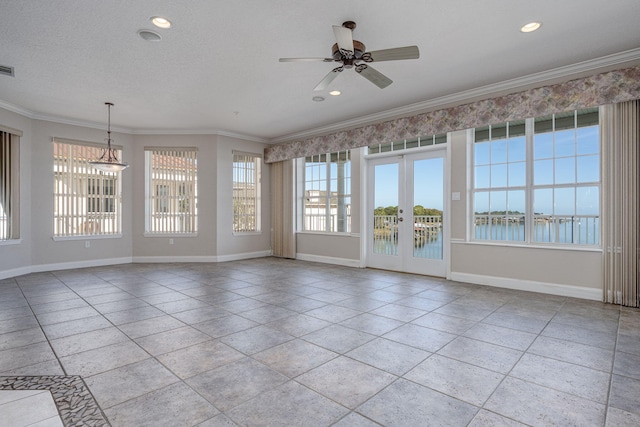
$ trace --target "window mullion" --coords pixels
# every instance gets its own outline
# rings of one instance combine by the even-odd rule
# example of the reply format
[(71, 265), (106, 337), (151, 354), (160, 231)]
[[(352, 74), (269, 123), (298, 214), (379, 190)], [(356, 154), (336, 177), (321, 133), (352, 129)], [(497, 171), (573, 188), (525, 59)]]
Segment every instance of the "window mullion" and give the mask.
[(326, 170), (326, 179), (325, 184), (326, 188), (325, 197), (325, 229), (327, 232), (331, 232), (335, 231), (331, 229), (331, 154), (327, 154), (325, 166)]
[(526, 167), (525, 192), (525, 209), (526, 213), (525, 218), (525, 243), (530, 243), (533, 241), (534, 217), (534, 166), (534, 118), (527, 118), (525, 122), (526, 160), (525, 169)]

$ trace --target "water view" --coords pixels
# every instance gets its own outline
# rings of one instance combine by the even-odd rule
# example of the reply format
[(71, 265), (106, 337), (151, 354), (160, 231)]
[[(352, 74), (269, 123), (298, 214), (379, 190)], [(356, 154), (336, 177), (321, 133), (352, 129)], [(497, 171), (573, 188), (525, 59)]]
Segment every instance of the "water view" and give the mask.
[[(600, 245), (600, 218), (596, 216), (586, 216), (578, 217), (574, 216), (560, 217), (538, 216), (534, 219), (533, 242), (587, 245)], [(524, 217), (510, 218), (490, 217), (485, 215), (477, 215), (472, 233), (475, 240), (484, 240), (522, 242), (526, 241)], [(443, 233), (441, 216), (431, 215), (427, 216), (414, 216), (414, 242), (413, 256), (417, 258), (442, 259)], [(398, 217), (391, 215), (374, 215), (374, 253), (384, 255), (398, 255)]]

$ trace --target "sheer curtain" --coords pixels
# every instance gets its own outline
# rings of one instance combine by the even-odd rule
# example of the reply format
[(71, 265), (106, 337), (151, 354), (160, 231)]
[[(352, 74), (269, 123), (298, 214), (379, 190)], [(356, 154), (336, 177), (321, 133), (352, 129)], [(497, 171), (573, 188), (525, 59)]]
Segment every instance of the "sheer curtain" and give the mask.
[(295, 201), (294, 192), (294, 173), (293, 160), (286, 160), (271, 164), (272, 206), (272, 248), (274, 256), (286, 258), (296, 258), (295, 224), (294, 205)]
[(640, 279), (639, 275), (640, 215), (639, 205), (640, 185), (640, 101), (636, 100), (603, 106), (602, 138), (603, 144), (602, 209), (603, 239), (603, 270), (604, 274), (603, 301), (633, 307), (640, 307)]

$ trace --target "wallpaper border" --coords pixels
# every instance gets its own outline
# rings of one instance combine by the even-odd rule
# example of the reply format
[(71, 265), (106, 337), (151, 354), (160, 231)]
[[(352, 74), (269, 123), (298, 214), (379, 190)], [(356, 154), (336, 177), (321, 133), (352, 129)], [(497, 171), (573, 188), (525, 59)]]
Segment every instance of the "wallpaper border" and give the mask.
[(556, 84), (545, 86), (469, 103), (458, 106), (391, 120), (303, 140), (274, 145), (266, 148), (264, 154), (265, 162), (270, 163), (312, 155), (339, 151), (387, 142), (443, 133), (503, 122), (547, 115), (566, 111), (640, 99), (640, 65), (627, 68), (605, 72)]

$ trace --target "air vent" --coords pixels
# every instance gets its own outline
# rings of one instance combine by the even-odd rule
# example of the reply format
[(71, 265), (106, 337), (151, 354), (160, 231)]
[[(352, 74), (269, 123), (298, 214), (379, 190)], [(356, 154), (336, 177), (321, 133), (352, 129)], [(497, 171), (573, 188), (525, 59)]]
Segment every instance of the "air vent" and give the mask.
[(0, 75), (4, 75), (14, 77), (14, 69), (13, 67), (5, 66), (0, 65)]
[(156, 42), (161, 40), (161, 36), (159, 34), (149, 30), (138, 30), (138, 35), (143, 39), (147, 41)]

